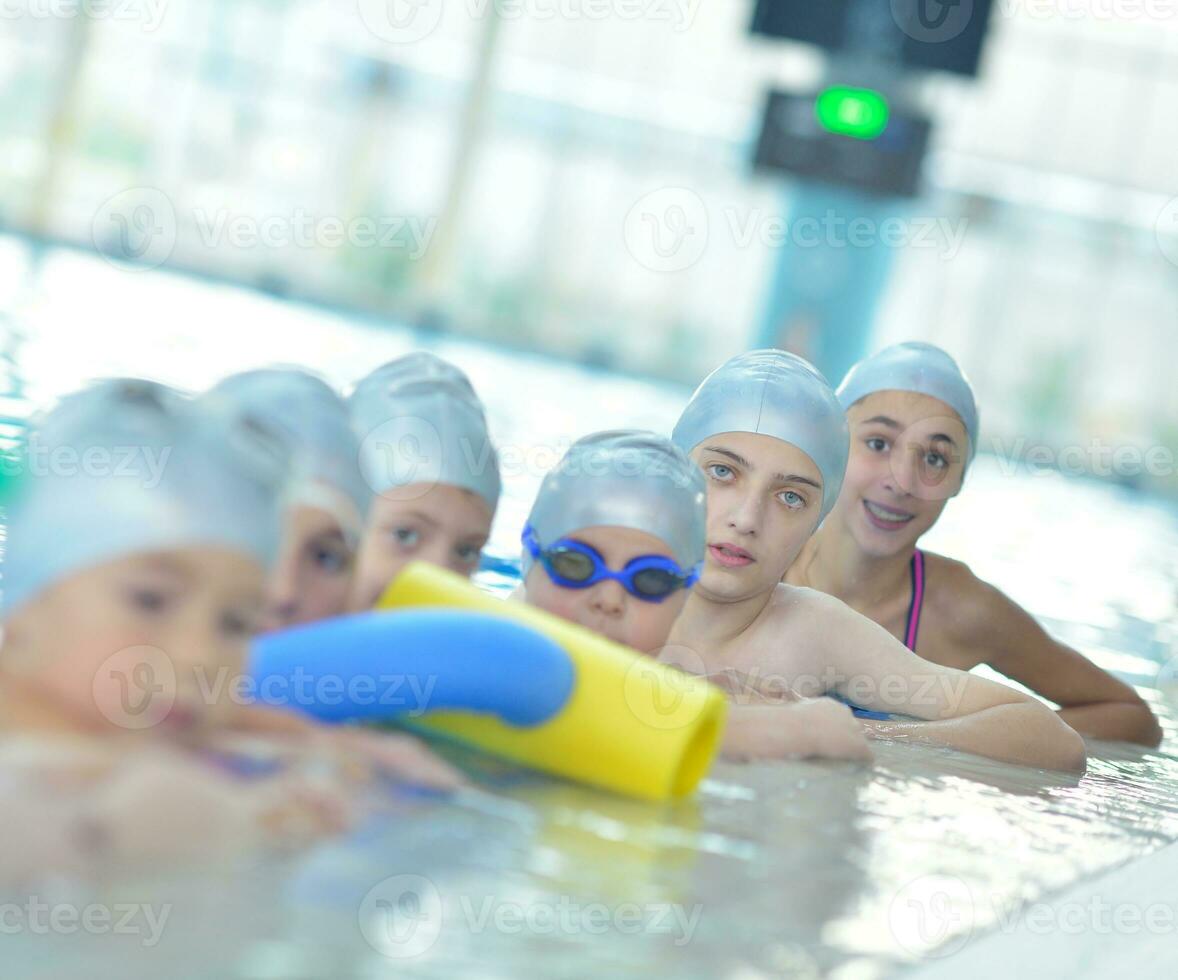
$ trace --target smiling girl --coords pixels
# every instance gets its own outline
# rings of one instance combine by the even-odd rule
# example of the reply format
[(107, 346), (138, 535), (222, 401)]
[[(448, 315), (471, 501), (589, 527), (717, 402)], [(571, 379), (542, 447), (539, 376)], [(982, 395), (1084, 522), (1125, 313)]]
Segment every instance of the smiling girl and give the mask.
[(1060, 705), (1059, 717), (1087, 736), (1158, 745), (1162, 732), (1147, 705), (1130, 686), (1109, 675), (1073, 649), (1053, 639), (1025, 610), (996, 588), (977, 578), (965, 564), (917, 548), (918, 540), (936, 524), (949, 500), (958, 494), (977, 448), (978, 416), (973, 391), (955, 361), (941, 349), (925, 343), (902, 343), (888, 348), (854, 366), (837, 392), (850, 426), (851, 448), (842, 492), (832, 512), (785, 575), (787, 583), (814, 588), (838, 597), (926, 660), (965, 671), (983, 663)]

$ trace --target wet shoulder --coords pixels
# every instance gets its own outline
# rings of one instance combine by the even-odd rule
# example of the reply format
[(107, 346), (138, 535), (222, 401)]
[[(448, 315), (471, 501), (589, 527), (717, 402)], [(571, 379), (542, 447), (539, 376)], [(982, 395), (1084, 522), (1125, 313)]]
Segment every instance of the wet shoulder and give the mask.
[(827, 593), (806, 586), (778, 583), (772, 600), (763, 616), (768, 617), (776, 628), (800, 636), (809, 634), (817, 630), (828, 629), (832, 623), (845, 617), (858, 615), (840, 599)]
[(972, 647), (991, 634), (995, 626), (1007, 611), (1010, 601), (1001, 591), (978, 577), (966, 563), (926, 551), (925, 597), (921, 625), (922, 630), (931, 629), (960, 644)]

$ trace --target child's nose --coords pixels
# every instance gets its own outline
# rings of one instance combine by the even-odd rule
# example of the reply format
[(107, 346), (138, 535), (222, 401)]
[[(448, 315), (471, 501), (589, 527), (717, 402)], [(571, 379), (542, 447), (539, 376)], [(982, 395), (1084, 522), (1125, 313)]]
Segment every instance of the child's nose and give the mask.
[(604, 615), (613, 616), (620, 615), (624, 608), (627, 594), (621, 584), (612, 580), (607, 580), (592, 587), (591, 603), (594, 609)]

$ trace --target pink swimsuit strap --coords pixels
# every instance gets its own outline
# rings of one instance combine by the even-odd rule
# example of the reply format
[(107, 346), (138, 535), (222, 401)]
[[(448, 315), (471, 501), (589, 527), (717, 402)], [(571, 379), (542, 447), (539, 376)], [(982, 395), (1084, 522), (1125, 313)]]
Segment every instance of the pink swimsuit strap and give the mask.
[(923, 552), (918, 549), (914, 551), (910, 567), (912, 583), (912, 593), (905, 636), (905, 645), (915, 653), (916, 648), (924, 596), (925, 576), (925, 564)]

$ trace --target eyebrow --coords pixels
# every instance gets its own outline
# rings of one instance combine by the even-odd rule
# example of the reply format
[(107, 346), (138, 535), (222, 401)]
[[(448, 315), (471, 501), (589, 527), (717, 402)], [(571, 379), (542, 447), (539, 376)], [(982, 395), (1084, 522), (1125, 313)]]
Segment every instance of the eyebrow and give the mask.
[(398, 515), (393, 516), (385, 525), (410, 518), (415, 518), (434, 527), (440, 527), (439, 522), (425, 513), (415, 510), (411, 510)]
[(752, 469), (748, 461), (738, 454), (734, 452), (715, 446), (704, 446), (705, 451), (712, 452), (722, 455), (747, 468)]
[[(809, 477), (797, 474), (790, 475), (779, 473), (772, 474), (772, 479), (780, 483), (798, 483), (810, 486), (818, 490), (822, 489), (821, 485)], [(714, 452), (729, 458), (750, 470), (756, 469), (737, 453), (716, 446), (705, 446), (705, 451)]]
[(896, 429), (901, 429), (900, 423), (890, 417), (879, 415), (863, 421), (859, 423), (860, 425), (881, 424), (889, 428)]

